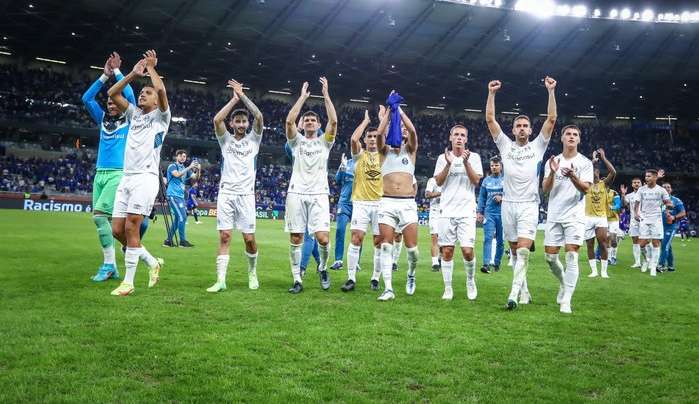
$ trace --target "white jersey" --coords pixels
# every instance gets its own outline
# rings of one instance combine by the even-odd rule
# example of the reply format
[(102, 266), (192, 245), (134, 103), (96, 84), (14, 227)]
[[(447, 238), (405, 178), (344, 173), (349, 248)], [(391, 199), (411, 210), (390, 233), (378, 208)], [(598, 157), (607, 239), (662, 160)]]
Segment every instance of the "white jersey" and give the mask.
[(220, 187), (220, 191), (227, 192), (232, 194), (243, 195), (254, 194), (255, 188), (256, 164), (256, 158), (258, 154), (262, 135), (252, 130), (239, 140), (233, 135), (227, 131), (221, 136), (217, 136), (223, 158), (223, 165), (221, 173)]
[(124, 157), (124, 173), (129, 174), (150, 173), (155, 175), (159, 175), (160, 154), (163, 142), (167, 134), (171, 117), (170, 109), (163, 112), (158, 107), (149, 113), (145, 113), (139, 108), (130, 103), (125, 113), (131, 123), (129, 129)]
[(330, 150), (334, 143), (334, 139), (330, 143), (323, 134), (319, 137), (307, 138), (298, 132), (296, 137), (287, 141), (292, 151), (293, 163), (292, 176), (289, 184), (288, 193), (305, 194), (328, 194), (329, 190), (327, 168), (328, 158)]
[(630, 209), (634, 209), (634, 204), (638, 202), (638, 195), (637, 191), (633, 191), (635, 192), (630, 193), (625, 196), (625, 202), (629, 207)]
[[(445, 181), (442, 185), (442, 192), (440, 204), (440, 217), (450, 218), (459, 217), (476, 217), (476, 207), (475, 184), (472, 184), (467, 174), (463, 157), (454, 157)], [(482, 176), (483, 172), (481, 160), (480, 156), (476, 153), (471, 152), (467, 161), (476, 173)], [(441, 154), (438, 158), (436, 163), (434, 175), (440, 174), (447, 164), (445, 155)]]
[(539, 202), (538, 163), (542, 160), (548, 144), (548, 142), (541, 133), (532, 141), (523, 146), (519, 146), (516, 142), (512, 140), (502, 132), (494, 139), (500, 153), (503, 164), (503, 201), (512, 202)]
[[(425, 192), (437, 193), (441, 193), (441, 187), (438, 186), (434, 177), (433, 177), (428, 180), (426, 185)], [(430, 203), (430, 213), (438, 213), (440, 206), (440, 197), (437, 197), (429, 199)]]
[[(586, 157), (579, 153), (574, 157), (568, 160), (561, 154), (555, 157), (559, 160), (559, 168), (554, 175), (553, 186), (550, 192), (548, 204), (547, 222), (554, 223), (569, 223), (573, 222), (584, 223), (585, 219), (585, 194), (579, 191), (574, 185), (570, 179), (562, 174), (562, 169), (574, 167), (575, 173), (581, 182), (585, 182), (592, 183), (594, 174), (592, 162)], [(545, 177), (548, 177), (551, 171), (550, 165), (546, 163), (545, 172)]]
[(646, 185), (642, 186), (637, 192), (637, 198), (640, 205), (639, 212), (642, 220), (647, 220), (662, 219), (662, 208), (665, 202), (670, 200), (670, 196), (664, 188), (656, 184), (655, 186), (651, 188)]

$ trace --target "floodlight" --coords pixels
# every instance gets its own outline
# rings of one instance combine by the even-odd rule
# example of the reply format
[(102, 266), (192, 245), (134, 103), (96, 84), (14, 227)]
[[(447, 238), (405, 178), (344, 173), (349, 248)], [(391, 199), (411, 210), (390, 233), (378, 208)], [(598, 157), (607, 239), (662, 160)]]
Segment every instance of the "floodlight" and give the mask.
[(631, 16), (631, 10), (627, 8), (625, 8), (621, 11), (620, 16), (620, 17), (622, 20), (626, 20), (630, 18)]
[(575, 17), (585, 17), (587, 14), (587, 7), (583, 5), (577, 5), (572, 8), (572, 15)]
[(570, 13), (570, 6), (566, 5), (560, 5), (556, 7), (556, 14), (562, 16), (568, 16)]

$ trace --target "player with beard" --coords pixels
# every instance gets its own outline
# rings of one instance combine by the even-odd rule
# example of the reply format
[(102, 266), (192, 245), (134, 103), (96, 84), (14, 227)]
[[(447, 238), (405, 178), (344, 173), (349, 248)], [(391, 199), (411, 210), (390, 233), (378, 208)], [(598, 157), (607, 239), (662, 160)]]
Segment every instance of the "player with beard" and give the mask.
[(555, 93), (556, 81), (550, 77), (545, 77), (544, 83), (548, 93), (547, 117), (539, 134), (532, 142), (528, 141), (532, 131), (530, 119), (522, 114), (514, 119), (512, 131), (516, 141), (511, 141), (502, 130), (495, 118), (495, 95), (501, 87), (501, 82), (496, 80), (489, 83), (486, 110), (486, 121), (489, 130), (498, 148), (504, 168), (502, 208), (501, 206), (504, 237), (516, 253), (512, 286), (506, 307), (510, 310), (517, 308), (518, 298), (521, 305), (531, 303), (531, 297), (528, 292), (520, 295), (520, 291), (525, 290), (530, 248), (536, 236), (539, 208), (538, 164), (543, 158), (556, 122), (557, 116)]
[[(256, 290), (259, 286), (256, 270), (258, 252), (255, 235), (256, 227), (255, 183), (256, 171), (256, 160), (259, 152), (264, 126), (262, 113), (244, 92), (242, 84), (235, 80), (229, 80), (227, 87), (233, 90), (232, 98), (215, 116), (213, 122), (215, 132), (223, 158), (217, 203), (217, 228), (219, 232), (219, 246), (216, 261), (217, 282), (206, 290), (213, 293), (226, 290), (226, 275), (230, 258), (229, 249), (232, 229), (235, 228), (241, 232), (247, 260), (248, 284), (249, 289)], [(237, 109), (230, 113), (239, 100), (247, 109)], [(248, 132), (250, 125), (248, 110), (253, 116), (252, 130)], [(224, 120), (230, 115), (230, 119), (227, 126)], [(234, 133), (228, 132), (229, 127)]]

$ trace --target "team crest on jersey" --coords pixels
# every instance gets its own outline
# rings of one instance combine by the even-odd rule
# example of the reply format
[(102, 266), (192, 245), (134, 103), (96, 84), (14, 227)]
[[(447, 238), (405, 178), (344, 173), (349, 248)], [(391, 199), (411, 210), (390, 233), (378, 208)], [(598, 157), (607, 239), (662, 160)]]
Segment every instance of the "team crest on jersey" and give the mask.
[(408, 165), (409, 163), (409, 162), (408, 158), (404, 157), (401, 161), (403, 165)]

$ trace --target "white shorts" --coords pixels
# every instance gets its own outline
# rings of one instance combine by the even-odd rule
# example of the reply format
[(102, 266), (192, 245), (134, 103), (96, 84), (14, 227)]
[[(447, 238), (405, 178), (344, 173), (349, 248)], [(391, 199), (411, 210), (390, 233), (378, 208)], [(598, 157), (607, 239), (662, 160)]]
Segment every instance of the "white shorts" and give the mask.
[(445, 246), (455, 246), (457, 241), (458, 241), (461, 247), (474, 247), (475, 243), (476, 229), (476, 217), (469, 218), (463, 217), (456, 218), (450, 217), (442, 217), (438, 219), (438, 244), (440, 247)]
[(620, 235), (623, 233), (622, 232), (619, 225), (619, 221), (608, 221), (608, 232), (612, 234)]
[(558, 247), (562, 247), (567, 244), (582, 246), (584, 241), (583, 237), (585, 233), (585, 224), (581, 222), (569, 222), (563, 223), (547, 222), (545, 231), (544, 246)]
[(378, 219), (379, 223), (391, 226), (398, 232), (402, 233), (405, 228), (409, 225), (418, 222), (417, 207), (415, 200), (411, 198), (403, 199), (399, 198), (383, 197), (380, 202), (378, 213)]
[(525, 238), (531, 240), (535, 240), (538, 222), (539, 206), (538, 202), (517, 202), (503, 201), (501, 208), (503, 231), (504, 238), (510, 242), (515, 242), (520, 238)]
[(291, 193), (287, 194), (285, 210), (285, 231), (289, 233), (298, 233), (303, 234), (307, 231), (312, 234), (319, 232), (330, 232), (330, 226), (329, 199), (327, 194), (304, 194)]
[(631, 220), (630, 218), (629, 230), (628, 232), (630, 237), (638, 237), (640, 233), (640, 222), (632, 218)]
[(429, 227), (430, 233), (431, 235), (440, 233), (439, 232), (439, 214), (430, 210), (429, 219)]
[(653, 218), (647, 219), (642, 218), (639, 225), (639, 238), (645, 240), (663, 240), (664, 231), (661, 217), (657, 218)]
[(217, 202), (217, 230), (231, 230), (235, 228), (243, 233), (255, 233), (256, 227), (256, 215), (255, 194), (244, 195), (236, 194), (230, 194), (226, 192), (219, 192)]
[(148, 173), (143, 173), (139, 174), (124, 174), (121, 179), (116, 192), (112, 217), (119, 218), (125, 218), (129, 214), (138, 214), (146, 216), (150, 215), (156, 198), (159, 191), (159, 180), (158, 176)]
[(596, 236), (596, 228), (608, 228), (608, 223), (606, 217), (598, 217), (586, 216), (585, 221), (585, 233), (584, 237), (586, 241), (593, 238)]
[(350, 229), (351, 231), (358, 230), (366, 233), (367, 227), (371, 224), (372, 234), (375, 236), (379, 235), (378, 211), (379, 207), (379, 201), (353, 201), (353, 208)]

